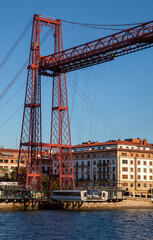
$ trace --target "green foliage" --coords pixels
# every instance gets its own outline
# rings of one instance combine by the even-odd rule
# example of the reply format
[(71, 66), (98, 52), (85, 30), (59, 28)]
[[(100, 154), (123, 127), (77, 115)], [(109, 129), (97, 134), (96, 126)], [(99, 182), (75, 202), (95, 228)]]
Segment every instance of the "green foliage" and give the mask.
[[(10, 174), (10, 180), (12, 181), (16, 181), (17, 175), (17, 168), (18, 167), (14, 168), (12, 172)], [(25, 174), (26, 172), (26, 168), (25, 167), (21, 167), (20, 170), (20, 174)]]
[(49, 177), (44, 174), (42, 174), (42, 189), (44, 190), (48, 190), (49, 188)]
[(52, 191), (57, 190), (59, 190), (59, 179), (55, 181), (52, 188)]

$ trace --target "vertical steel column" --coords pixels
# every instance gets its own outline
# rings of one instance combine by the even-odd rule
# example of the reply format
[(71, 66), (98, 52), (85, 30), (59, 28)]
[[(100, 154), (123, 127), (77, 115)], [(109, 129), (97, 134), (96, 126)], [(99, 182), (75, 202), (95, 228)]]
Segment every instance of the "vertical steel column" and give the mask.
[[(20, 183), (25, 183), (26, 179), (26, 186), (30, 186), (36, 190), (42, 190), (42, 160), (41, 141), (42, 143), (41, 136), (41, 78), (38, 69), (39, 69), (40, 53), (40, 26), (39, 15), (34, 16), (31, 43), (29, 62), (27, 80), (24, 108), (22, 127), (20, 143), (20, 148), (18, 161), (18, 165), (17, 178)], [(23, 175), (22, 168), (22, 154), (26, 155), (27, 159), (26, 158), (27, 164), (26, 175)]]
[[(75, 188), (74, 183), (73, 163), (72, 154), (69, 119), (67, 93), (66, 78), (65, 74), (61, 73), (54, 73), (53, 80), (52, 105), (51, 129), (51, 144), (56, 144), (58, 147), (52, 147), (51, 152), (50, 176), (50, 189), (52, 189), (55, 182), (60, 189), (67, 189), (65, 188), (73, 189)], [(63, 51), (63, 46), (62, 33), (61, 24), (55, 26), (55, 47), (54, 49), (55, 53)]]
[[(60, 20), (56, 20), (49, 18), (45, 18), (35, 14), (33, 24), (32, 35), (30, 52), (25, 99), (23, 118), (21, 134), (17, 176), (19, 183), (26, 183), (26, 186), (30, 186), (36, 190), (42, 190), (42, 148), (47, 146), (50, 151), (50, 188), (51, 190), (56, 180), (58, 183), (58, 187), (61, 189), (69, 188), (74, 190), (74, 182), (73, 165), (71, 145), (70, 132), (68, 108), (66, 81), (65, 73), (55, 72), (53, 79), (52, 111), (51, 134), (51, 143), (49, 144), (42, 143), (41, 130), (41, 87), (40, 54), (40, 34), (42, 26), (48, 26), (52, 29), (55, 40), (54, 45), (54, 52), (56, 53), (63, 50), (63, 46), (61, 24)], [(27, 160), (27, 167), (25, 175), (22, 170), (23, 153)], [(46, 69), (46, 76), (48, 75)]]

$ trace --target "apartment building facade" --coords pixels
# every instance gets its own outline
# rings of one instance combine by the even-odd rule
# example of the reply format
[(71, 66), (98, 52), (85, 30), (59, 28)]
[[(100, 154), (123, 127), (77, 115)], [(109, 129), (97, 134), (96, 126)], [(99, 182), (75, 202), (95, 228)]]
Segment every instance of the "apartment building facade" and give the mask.
[[(11, 173), (17, 166), (18, 164), (18, 158), (19, 150), (17, 149), (12, 149), (0, 148), (0, 178), (4, 178), (6, 174), (9, 178)], [(21, 166), (26, 167), (26, 158), (27, 157), (23, 156), (21, 162)]]
[[(143, 195), (148, 196), (148, 190), (153, 188), (153, 144), (147, 142), (147, 140), (137, 139), (127, 139), (123, 141), (119, 140), (113, 140), (106, 142), (102, 143), (96, 142), (88, 142), (78, 145), (72, 147), (73, 162), (74, 168), (74, 175), (76, 186), (77, 188), (96, 187), (121, 187), (131, 195), (135, 196), (136, 195), (141, 196)], [(17, 167), (19, 150), (17, 149), (4, 149), (0, 148), (0, 178), (3, 178), (6, 173), (9, 175), (14, 168)], [(49, 155), (46, 151), (43, 156), (42, 167), (42, 172), (48, 175), (49, 171)], [(23, 167), (26, 167), (26, 156), (23, 156), (21, 163)], [(59, 164), (55, 162), (55, 166), (54, 172), (58, 171)]]
[(73, 156), (75, 181), (78, 188), (89, 186), (106, 187), (121, 187), (131, 195), (136, 196), (148, 196), (148, 190), (152, 188), (153, 184), (153, 144), (149, 144), (147, 140), (137, 139), (127, 139), (124, 141), (118, 140), (114, 140), (102, 143), (96, 142), (87, 142), (80, 145), (73, 146)]

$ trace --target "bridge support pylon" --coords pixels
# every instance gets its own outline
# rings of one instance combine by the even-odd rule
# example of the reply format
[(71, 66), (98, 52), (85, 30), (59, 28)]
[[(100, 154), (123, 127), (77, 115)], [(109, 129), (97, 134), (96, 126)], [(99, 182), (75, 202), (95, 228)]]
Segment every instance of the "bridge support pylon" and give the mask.
[[(52, 107), (51, 132), (51, 136), (50, 143), (42, 143), (42, 134), (41, 111), (41, 75), (48, 76), (47, 70), (43, 69), (42, 73), (40, 66), (41, 59), (40, 58), (40, 47), (41, 49), (40, 36), (41, 30), (43, 26), (48, 26), (52, 30), (54, 38), (54, 54), (63, 50), (63, 45), (61, 21), (50, 18), (45, 18), (36, 14), (34, 17), (33, 23), (30, 52), (25, 98), (20, 144), (19, 156), (18, 161), (17, 179), (20, 184), (25, 183), (27, 187), (30, 187), (35, 190), (42, 190), (42, 170), (43, 148), (48, 148), (48, 152), (50, 152), (49, 189), (53, 188), (55, 182), (57, 182), (59, 189), (74, 189), (74, 181), (73, 164), (71, 144), (68, 105), (67, 95), (66, 78), (65, 74), (55, 71), (51, 77), (53, 77)], [(23, 172), (23, 162), (26, 158), (26, 173)]]

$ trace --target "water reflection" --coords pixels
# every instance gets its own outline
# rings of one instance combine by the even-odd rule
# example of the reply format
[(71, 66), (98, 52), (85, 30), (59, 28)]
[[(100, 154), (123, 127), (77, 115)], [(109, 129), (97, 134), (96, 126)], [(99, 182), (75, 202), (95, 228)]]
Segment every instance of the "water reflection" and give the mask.
[(119, 239), (123, 239), (127, 240), (132, 239), (147, 239), (145, 240), (152, 239), (153, 233), (153, 214), (152, 210), (127, 210), (123, 211), (111, 210), (106, 210), (102, 211), (87, 212), (59, 211), (48, 211), (22, 212), (0, 213), (0, 239), (4, 240), (7, 239), (20, 239), (24, 240), (28, 239), (46, 240), (50, 239), (55, 240), (82, 240), (89, 239), (87, 240), (100, 239), (112, 239), (114, 240)]

